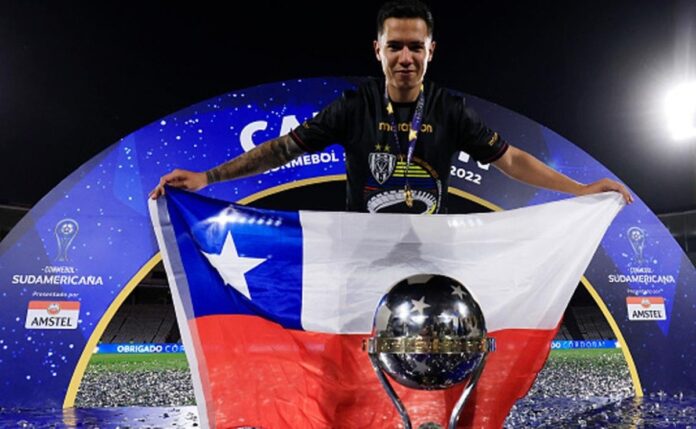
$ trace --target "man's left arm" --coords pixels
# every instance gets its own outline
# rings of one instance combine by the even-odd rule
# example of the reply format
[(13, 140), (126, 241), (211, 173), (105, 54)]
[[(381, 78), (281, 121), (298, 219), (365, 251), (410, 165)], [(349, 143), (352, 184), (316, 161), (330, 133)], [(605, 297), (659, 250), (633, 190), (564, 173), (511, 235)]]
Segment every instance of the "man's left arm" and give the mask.
[(633, 203), (633, 197), (623, 185), (613, 180), (607, 178), (588, 184), (582, 184), (551, 168), (530, 154), (510, 145), (503, 155), (492, 164), (511, 178), (535, 186), (578, 196), (609, 191), (619, 192), (627, 203)]

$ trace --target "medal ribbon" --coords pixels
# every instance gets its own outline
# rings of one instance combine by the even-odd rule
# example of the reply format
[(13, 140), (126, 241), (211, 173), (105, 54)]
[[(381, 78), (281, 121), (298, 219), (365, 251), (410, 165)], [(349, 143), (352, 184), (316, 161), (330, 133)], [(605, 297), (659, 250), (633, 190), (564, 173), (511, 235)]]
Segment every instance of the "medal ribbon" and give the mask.
[[(405, 179), (405, 184), (404, 193), (405, 201), (408, 207), (413, 207), (413, 199), (408, 177), (408, 172), (412, 159), (416, 144), (418, 133), (421, 127), (424, 104), (424, 85), (421, 83), (420, 90), (415, 109), (411, 122), (408, 137), (408, 146), (406, 160), (406, 167), (404, 175)], [(385, 87), (384, 97), (387, 114), (392, 131), (394, 141), (401, 161), (403, 161), (403, 156), (398, 135), (398, 129), (393, 106), (389, 98), (386, 85)]]

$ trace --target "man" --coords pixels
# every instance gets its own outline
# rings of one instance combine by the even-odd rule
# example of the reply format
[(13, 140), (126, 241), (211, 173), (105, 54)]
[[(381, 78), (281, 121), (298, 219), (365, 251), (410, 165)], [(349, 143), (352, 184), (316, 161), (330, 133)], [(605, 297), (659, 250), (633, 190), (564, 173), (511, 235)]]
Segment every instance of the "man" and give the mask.
[(150, 196), (156, 198), (163, 194), (165, 185), (196, 191), (212, 183), (258, 174), (282, 165), (308, 151), (318, 151), (337, 141), (345, 147), (347, 179), (347, 209), (353, 211), (417, 213), (447, 213), (447, 187), (452, 154), (464, 150), (479, 162), (490, 163), (510, 177), (528, 184), (574, 195), (582, 195), (608, 191), (620, 192), (628, 204), (633, 199), (623, 185), (609, 179), (604, 179), (587, 185), (579, 183), (547, 166), (531, 155), (510, 145), (497, 133), (485, 126), (461, 96), (424, 80), (428, 64), (432, 60), (436, 45), (433, 39), (433, 18), (428, 8), (417, 0), (397, 0), (385, 4), (378, 13), (377, 38), (374, 42), (375, 55), (382, 67), (384, 80), (371, 79), (353, 91), (348, 91), (314, 117), (286, 135), (263, 143), (247, 153), (205, 172), (195, 172), (177, 169), (163, 176)]

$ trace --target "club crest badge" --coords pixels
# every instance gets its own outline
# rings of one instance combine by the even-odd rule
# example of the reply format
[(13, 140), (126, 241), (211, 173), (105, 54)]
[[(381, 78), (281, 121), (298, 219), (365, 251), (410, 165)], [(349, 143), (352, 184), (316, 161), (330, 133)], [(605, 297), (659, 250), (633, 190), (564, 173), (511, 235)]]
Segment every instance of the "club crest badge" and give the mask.
[(371, 172), (374, 178), (380, 185), (385, 183), (390, 178), (394, 171), (396, 164), (396, 156), (390, 153), (376, 153), (374, 152), (369, 154), (368, 160)]

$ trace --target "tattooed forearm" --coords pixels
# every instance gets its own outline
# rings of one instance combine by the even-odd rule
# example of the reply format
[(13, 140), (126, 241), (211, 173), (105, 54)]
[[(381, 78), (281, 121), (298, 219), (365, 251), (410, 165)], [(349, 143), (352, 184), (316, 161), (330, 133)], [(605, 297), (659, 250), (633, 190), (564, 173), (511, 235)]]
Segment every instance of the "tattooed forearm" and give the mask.
[(206, 171), (206, 176), (209, 184), (221, 181), (244, 177), (261, 173), (273, 168), (281, 166), (292, 160), (305, 152), (287, 134), (276, 139), (273, 139), (263, 143), (250, 151), (240, 156)]

